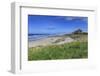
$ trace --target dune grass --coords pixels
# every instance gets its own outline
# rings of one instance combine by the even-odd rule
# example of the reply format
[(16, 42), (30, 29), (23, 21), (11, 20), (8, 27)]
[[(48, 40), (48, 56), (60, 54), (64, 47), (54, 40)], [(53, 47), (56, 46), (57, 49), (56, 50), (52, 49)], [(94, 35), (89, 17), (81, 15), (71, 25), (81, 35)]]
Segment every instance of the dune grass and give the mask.
[(52, 45), (46, 46), (42, 47), (44, 46), (38, 47), (28, 48), (28, 59), (29, 61), (36, 60), (48, 60), (63, 59), (74, 59), (83, 58), (87, 58), (88, 56), (88, 48), (87, 44), (89, 43), (85, 42), (82, 42), (76, 41), (78, 42), (73, 42), (60, 45)]

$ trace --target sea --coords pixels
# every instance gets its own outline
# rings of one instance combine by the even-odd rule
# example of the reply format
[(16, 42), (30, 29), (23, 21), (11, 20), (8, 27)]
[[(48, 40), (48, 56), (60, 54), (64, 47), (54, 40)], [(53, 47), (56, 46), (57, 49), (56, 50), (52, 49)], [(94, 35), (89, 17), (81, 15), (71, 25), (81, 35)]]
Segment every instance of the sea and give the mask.
[(34, 41), (39, 40), (44, 38), (57, 36), (64, 35), (62, 34), (28, 34), (28, 41)]
[(28, 41), (34, 41), (38, 40), (49, 37), (57, 35), (55, 34), (28, 34)]

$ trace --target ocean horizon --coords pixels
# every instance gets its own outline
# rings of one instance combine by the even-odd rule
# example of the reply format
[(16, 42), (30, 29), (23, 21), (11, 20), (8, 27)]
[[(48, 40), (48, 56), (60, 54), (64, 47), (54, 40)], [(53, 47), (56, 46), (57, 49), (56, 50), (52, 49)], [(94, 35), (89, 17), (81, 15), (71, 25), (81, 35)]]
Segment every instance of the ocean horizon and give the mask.
[(69, 34), (67, 33), (52, 33), (54, 34), (46, 33), (43, 34), (39, 33), (33, 33), (35, 34), (30, 33), (32, 34), (28, 34), (28, 41), (34, 41), (45, 38), (55, 36), (60, 36), (65, 34)]

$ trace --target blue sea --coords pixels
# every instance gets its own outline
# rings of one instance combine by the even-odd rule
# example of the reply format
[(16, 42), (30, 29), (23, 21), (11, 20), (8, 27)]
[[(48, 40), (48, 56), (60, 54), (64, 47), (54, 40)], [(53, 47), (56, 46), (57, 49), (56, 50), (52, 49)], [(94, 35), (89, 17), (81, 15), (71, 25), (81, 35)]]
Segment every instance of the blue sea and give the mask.
[(45, 38), (49, 37), (58, 36), (64, 35), (66, 33), (62, 33), (56, 34), (58, 33), (54, 34), (28, 34), (28, 41), (34, 41)]
[(45, 38), (53, 36), (55, 36), (55, 34), (28, 34), (28, 41), (34, 41)]

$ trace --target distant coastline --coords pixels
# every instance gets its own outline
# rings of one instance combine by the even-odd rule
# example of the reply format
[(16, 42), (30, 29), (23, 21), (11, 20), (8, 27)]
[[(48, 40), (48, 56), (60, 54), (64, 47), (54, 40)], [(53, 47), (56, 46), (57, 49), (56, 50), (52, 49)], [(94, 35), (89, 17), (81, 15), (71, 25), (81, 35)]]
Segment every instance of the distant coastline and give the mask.
[(28, 34), (28, 39), (29, 43), (31, 41), (41, 40), (40, 39), (51, 37), (55, 37), (59, 36), (57, 37), (62, 36), (67, 36), (73, 34), (78, 34), (79, 33), (88, 35), (87, 34), (89, 33), (81, 31), (80, 30), (80, 29), (76, 30), (74, 32), (68, 33), (52, 33), (54, 34), (46, 33), (32, 33)]
[(66, 33), (58, 34), (48, 34), (46, 33), (42, 34), (36, 33), (34, 34), (30, 33), (32, 34), (28, 34), (28, 41), (32, 41), (39, 40), (45, 38), (51, 37), (64, 35)]

